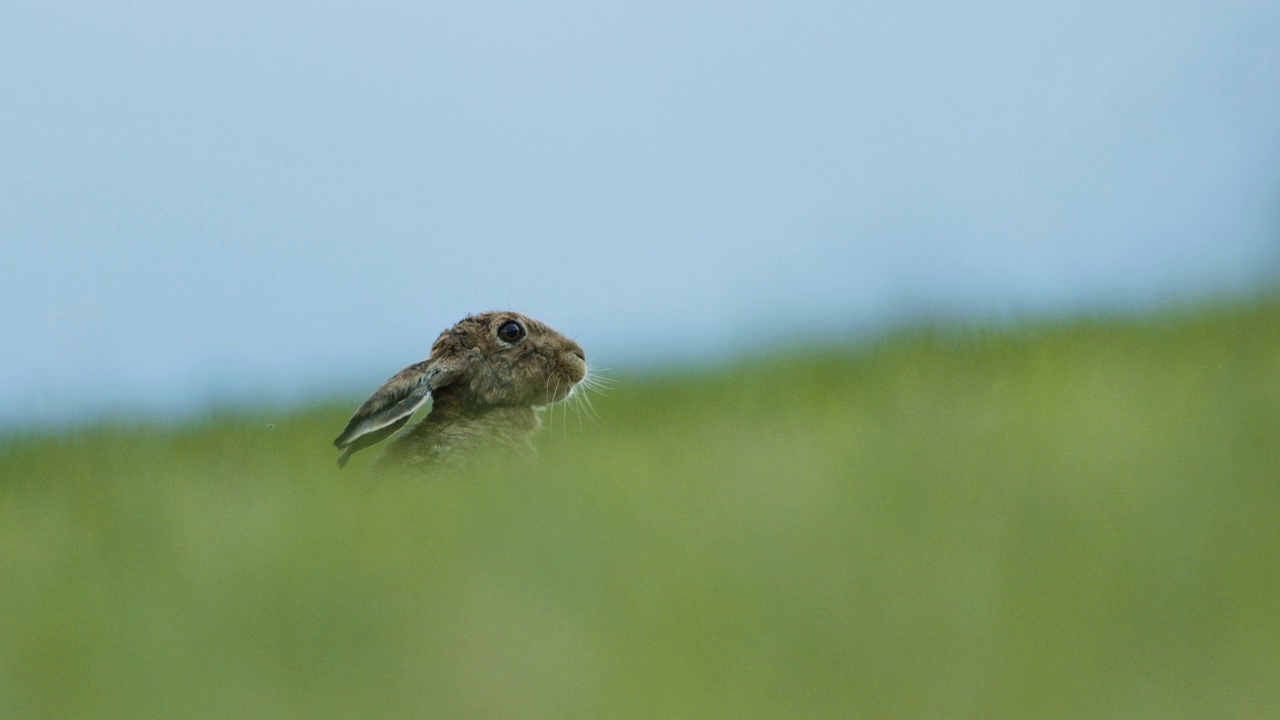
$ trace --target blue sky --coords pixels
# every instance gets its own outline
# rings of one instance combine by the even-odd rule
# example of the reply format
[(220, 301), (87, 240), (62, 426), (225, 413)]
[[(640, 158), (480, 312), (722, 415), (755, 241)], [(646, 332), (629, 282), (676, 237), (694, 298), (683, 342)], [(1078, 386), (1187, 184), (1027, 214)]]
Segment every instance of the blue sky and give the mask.
[(1121, 307), (1252, 288), (1280, 270), (1280, 11), (1275, 2), (881, 3), (785, 2), (329, 3), (325, 2), (75, 3), (17, 1), (0, 7), (0, 361), (0, 422), (54, 422), (112, 412), (171, 412), (261, 398), (289, 402), (363, 392), (426, 352), (436, 333), (469, 312), (510, 306), (541, 318), (582, 340), (591, 358), (619, 367), (722, 356), (796, 336), (837, 337), (918, 312), (974, 317)]

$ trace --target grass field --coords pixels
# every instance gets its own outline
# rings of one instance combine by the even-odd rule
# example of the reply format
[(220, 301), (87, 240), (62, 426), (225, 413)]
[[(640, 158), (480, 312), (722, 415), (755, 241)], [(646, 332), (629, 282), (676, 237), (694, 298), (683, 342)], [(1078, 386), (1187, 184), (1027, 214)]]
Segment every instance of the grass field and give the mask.
[(17, 434), (0, 441), (0, 718), (759, 717), (975, 718), (1280, 718), (1280, 302), (1265, 300), (1121, 321), (1087, 320), (992, 330), (907, 330), (850, 348), (789, 352), (689, 374), (617, 377), (614, 391), (593, 397), (599, 421), (555, 411), (534, 465), (477, 464), (469, 475), (428, 482), (366, 480), (361, 456), (340, 474), (330, 442), (354, 405), (349, 401), (288, 414), (244, 413), (175, 427), (101, 426), (54, 435)]

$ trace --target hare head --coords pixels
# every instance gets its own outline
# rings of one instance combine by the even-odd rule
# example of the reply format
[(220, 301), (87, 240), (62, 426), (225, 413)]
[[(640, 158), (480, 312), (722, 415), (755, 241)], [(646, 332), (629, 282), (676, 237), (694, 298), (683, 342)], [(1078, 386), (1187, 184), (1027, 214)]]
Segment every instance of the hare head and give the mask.
[[(414, 432), (428, 424), (437, 445), (442, 437), (450, 437), (449, 425), (471, 428), (461, 435), (491, 436), (502, 431), (497, 422), (500, 417), (510, 425), (513, 410), (526, 409), (536, 431), (537, 421), (532, 409), (565, 399), (588, 373), (583, 348), (544, 323), (515, 312), (488, 312), (469, 316), (442, 333), (433, 344), (428, 359), (401, 370), (376, 390), (356, 411), (334, 444), (342, 451), (337, 462), (342, 467), (352, 453), (383, 440), (398, 431), (430, 397), (433, 410)], [(494, 418), (486, 426), (485, 417)]]

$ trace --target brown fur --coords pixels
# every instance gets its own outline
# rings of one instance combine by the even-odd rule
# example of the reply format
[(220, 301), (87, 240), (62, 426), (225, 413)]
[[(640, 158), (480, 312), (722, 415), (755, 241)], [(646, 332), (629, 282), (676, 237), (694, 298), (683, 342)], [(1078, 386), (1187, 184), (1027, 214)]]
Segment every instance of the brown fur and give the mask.
[[(489, 312), (467, 317), (441, 334), (432, 347), (429, 359), (398, 372), (361, 405), (334, 444), (343, 450), (339, 464), (351, 453), (380, 440), (400, 429), (429, 393), (432, 403), (429, 415), (394, 440), (376, 465), (380, 469), (388, 466), (423, 469), (439, 464), (458, 464), (471, 452), (489, 449), (522, 452), (532, 451), (532, 438), (542, 424), (533, 408), (564, 399), (586, 374), (585, 354), (579, 345), (543, 323), (515, 312)], [(522, 324), (527, 335), (516, 343), (506, 343), (498, 338), (498, 330), (510, 320)]]

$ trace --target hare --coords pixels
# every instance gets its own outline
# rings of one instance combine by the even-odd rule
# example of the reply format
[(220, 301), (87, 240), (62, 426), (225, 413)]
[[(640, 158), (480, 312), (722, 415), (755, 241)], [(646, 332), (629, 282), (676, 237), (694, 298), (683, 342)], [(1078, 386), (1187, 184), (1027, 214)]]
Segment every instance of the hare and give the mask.
[(380, 387), (358, 408), (334, 443), (341, 451), (337, 465), (344, 467), (351, 454), (388, 438), (408, 423), (411, 415), (430, 400), (432, 405), (426, 417), (387, 446), (376, 467), (388, 465), (420, 470), (442, 463), (455, 464), (476, 448), (495, 447), (531, 452), (533, 436), (542, 426), (535, 409), (567, 398), (588, 373), (583, 347), (542, 322), (514, 312), (488, 312), (467, 317), (441, 334), (433, 344), (428, 359), (400, 370)]

